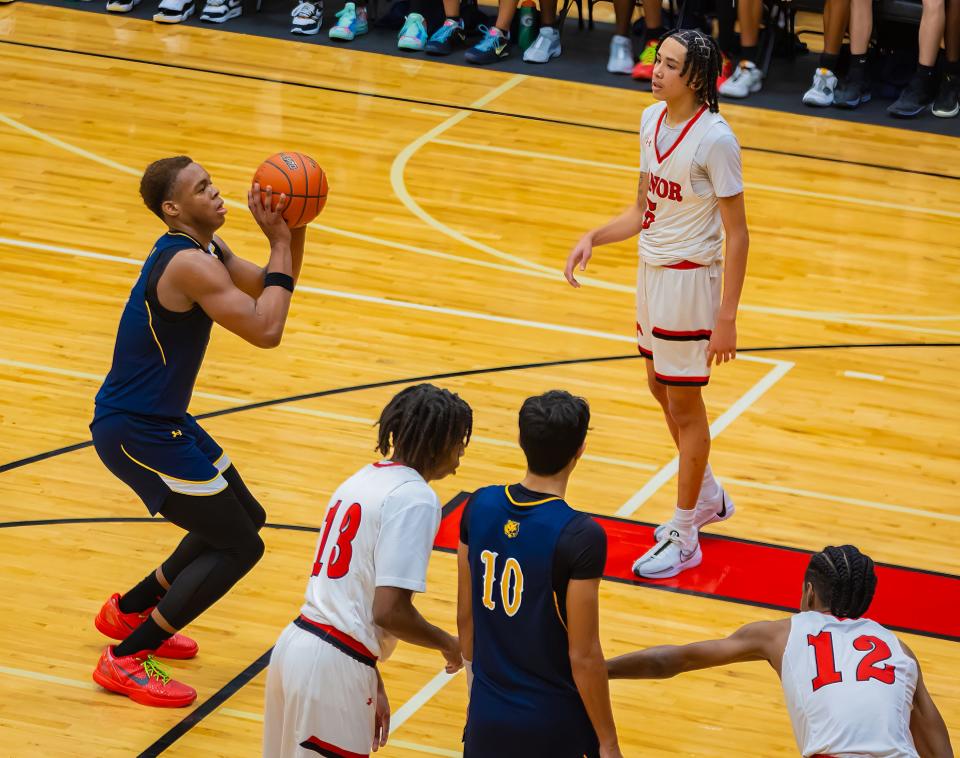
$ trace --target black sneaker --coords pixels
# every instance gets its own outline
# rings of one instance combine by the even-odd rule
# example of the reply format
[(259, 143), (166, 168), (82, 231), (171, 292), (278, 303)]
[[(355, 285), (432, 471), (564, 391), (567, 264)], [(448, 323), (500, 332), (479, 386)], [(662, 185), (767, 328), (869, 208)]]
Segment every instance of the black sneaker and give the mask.
[(932, 109), (933, 115), (943, 118), (949, 118), (957, 116), (960, 111), (960, 78), (956, 75), (944, 74), (939, 89), (938, 93), (934, 101)]
[(838, 85), (834, 93), (833, 106), (845, 109), (855, 109), (861, 104), (869, 102), (871, 98), (870, 85), (861, 77), (850, 77)]
[(919, 116), (931, 103), (933, 99), (928, 87), (928, 83), (922, 78), (914, 76), (900, 94), (897, 100), (888, 107), (887, 111), (889, 115), (899, 118), (913, 118)]
[(455, 46), (461, 47), (466, 45), (466, 38), (463, 21), (454, 21), (450, 19), (446, 19), (441, 27), (432, 34), (425, 45), (425, 53), (433, 55), (450, 55)]
[(509, 57), (510, 51), (510, 40), (502, 31), (495, 27), (482, 27), (484, 35), (478, 43), (466, 51), (464, 58), (467, 62), (479, 65), (490, 64)]

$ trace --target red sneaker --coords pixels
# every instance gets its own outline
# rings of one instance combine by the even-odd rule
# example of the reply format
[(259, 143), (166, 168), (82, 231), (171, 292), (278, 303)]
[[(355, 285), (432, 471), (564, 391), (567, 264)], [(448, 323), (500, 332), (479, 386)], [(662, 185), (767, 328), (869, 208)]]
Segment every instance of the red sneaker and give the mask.
[[(102, 607), (94, 622), (97, 629), (111, 639), (122, 641), (147, 618), (152, 609), (148, 609), (141, 613), (122, 613), (118, 606), (120, 595), (115, 592)], [(159, 657), (175, 659), (189, 659), (197, 655), (199, 645), (193, 640), (178, 632), (160, 645), (158, 649), (152, 652)]]
[(722, 62), (720, 75), (717, 78), (717, 89), (728, 79), (732, 76), (734, 69), (732, 61), (726, 54), (722, 54)]
[(171, 679), (169, 674), (155, 657), (145, 651), (134, 655), (119, 657), (114, 656), (114, 646), (108, 646), (102, 655), (92, 675), (95, 682), (108, 690), (125, 695), (140, 704), (158, 707), (187, 707), (195, 701), (197, 694), (193, 688)]
[(641, 53), (640, 57), (633, 69), (631, 75), (634, 80), (652, 80), (654, 66), (656, 61), (656, 54), (659, 40), (649, 40)]

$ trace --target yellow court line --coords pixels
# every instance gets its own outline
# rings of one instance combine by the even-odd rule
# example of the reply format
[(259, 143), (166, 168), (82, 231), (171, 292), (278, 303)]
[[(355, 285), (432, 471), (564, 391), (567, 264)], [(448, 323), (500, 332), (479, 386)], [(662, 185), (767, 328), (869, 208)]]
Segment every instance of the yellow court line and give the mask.
[[(960, 212), (950, 210), (903, 204), (857, 197), (850, 195), (841, 195), (768, 184), (744, 182), (745, 188), (765, 192), (790, 195), (834, 202), (876, 207), (882, 209), (960, 219)], [(600, 169), (639, 174), (639, 166), (611, 163), (571, 157), (563, 155), (461, 141), (436, 138), (432, 140), (435, 144), (461, 148), (471, 151), (487, 152), (588, 166)]]
[[(555, 269), (545, 267), (515, 256), (509, 256), (522, 264), (515, 267), (484, 260), (477, 260), (417, 247), (360, 233), (344, 230), (318, 223), (313, 225), (320, 230), (407, 252), (456, 261), (464, 264), (510, 271), (525, 276), (560, 281), (560, 266)], [(860, 318), (861, 314), (829, 313), (769, 307), (741, 303), (740, 310), (751, 311), (773, 315), (824, 321), (874, 328), (883, 328), (914, 333), (919, 330), (909, 325), (883, 323)], [(0, 113), (0, 122), (59, 148), (134, 176), (141, 176), (139, 171), (98, 155), (22, 123)], [(635, 287), (586, 277), (580, 277), (581, 282), (606, 290), (631, 293), (635, 291)], [(9, 239), (0, 237), (0, 243), (27, 248), (66, 252), (68, 248)], [(876, 314), (873, 318), (932, 319), (950, 319), (952, 316), (925, 316)], [(948, 336), (960, 336), (960, 332), (925, 328), (923, 332)], [(85, 257), (112, 260), (119, 257), (87, 252)], [(236, 208), (246, 208), (245, 204), (225, 198), (226, 204)]]
[[(832, 502), (932, 519), (960, 522), (960, 515), (917, 508), (896, 504), (849, 497), (807, 489), (796, 488), (732, 477), (720, 476), (721, 480), (744, 488), (776, 493), (825, 502)], [(274, 405), (264, 409), (313, 416), (370, 426), (374, 423), (371, 419), (307, 408), (301, 408), (289, 405)], [(8, 366), (102, 382), (103, 377), (96, 374), (74, 371), (8, 359), (0, 358), (0, 366)], [(586, 453), (582, 460), (615, 466), (647, 471), (658, 471), (660, 467), (648, 463)], [(516, 448), (516, 442), (476, 435), (471, 440), (500, 447)], [(239, 404), (249, 402), (253, 399), (194, 392), (196, 396)]]

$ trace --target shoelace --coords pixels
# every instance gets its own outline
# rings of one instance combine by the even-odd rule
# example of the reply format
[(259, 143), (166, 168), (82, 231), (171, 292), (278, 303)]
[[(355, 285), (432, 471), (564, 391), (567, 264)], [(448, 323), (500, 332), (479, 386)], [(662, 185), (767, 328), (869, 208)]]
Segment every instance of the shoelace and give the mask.
[(657, 42), (649, 42), (643, 50), (639, 59), (642, 64), (651, 64), (655, 62), (657, 47)]
[(335, 14), (335, 18), (339, 19), (338, 26), (348, 26), (350, 21), (356, 18), (356, 14), (355, 9), (345, 6), (342, 10)]
[(312, 18), (316, 13), (316, 7), (313, 3), (304, 1), (299, 3), (294, 9), (291, 15), (295, 17)]
[(481, 40), (477, 45), (477, 49), (484, 52), (492, 50), (503, 37), (502, 33), (495, 29), (491, 29), (483, 25), (479, 25), (478, 29), (484, 35)]
[(169, 683), (171, 676), (170, 672), (166, 669), (163, 666), (152, 654), (149, 653), (142, 665), (145, 672), (149, 677), (156, 678), (164, 684)]
[(435, 32), (431, 38), (432, 41), (441, 43), (446, 42), (449, 38), (460, 25), (456, 22), (447, 19), (442, 26)]
[(412, 16), (407, 16), (405, 20), (404, 25), (400, 33), (401, 37), (407, 36), (416, 37), (420, 37), (419, 33), (422, 25), (418, 23), (418, 19), (412, 18)]

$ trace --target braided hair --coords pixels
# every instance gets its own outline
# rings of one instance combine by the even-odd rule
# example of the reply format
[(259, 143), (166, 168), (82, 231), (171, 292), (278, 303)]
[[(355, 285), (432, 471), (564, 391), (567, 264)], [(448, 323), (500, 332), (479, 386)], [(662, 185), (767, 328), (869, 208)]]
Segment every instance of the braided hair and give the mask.
[(472, 408), (456, 394), (427, 383), (423, 383), (406, 388), (397, 394), (383, 410), (378, 422), (379, 426), (377, 450), (385, 457), (390, 454), (422, 474), (434, 468), (457, 445), (468, 444), (472, 431)]
[(695, 93), (699, 101), (707, 104), (711, 113), (719, 112), (717, 80), (721, 70), (722, 58), (718, 44), (712, 37), (696, 29), (673, 30), (664, 37), (657, 49), (658, 55), (663, 43), (668, 39), (675, 39), (686, 48), (687, 52), (681, 72), (681, 77), (687, 77), (688, 84)]
[(872, 559), (851, 545), (838, 546), (830, 546), (812, 556), (805, 575), (805, 582), (811, 583), (819, 599), (829, 605), (830, 613), (839, 618), (859, 618), (867, 611), (874, 595), (877, 580)]

